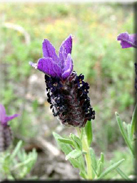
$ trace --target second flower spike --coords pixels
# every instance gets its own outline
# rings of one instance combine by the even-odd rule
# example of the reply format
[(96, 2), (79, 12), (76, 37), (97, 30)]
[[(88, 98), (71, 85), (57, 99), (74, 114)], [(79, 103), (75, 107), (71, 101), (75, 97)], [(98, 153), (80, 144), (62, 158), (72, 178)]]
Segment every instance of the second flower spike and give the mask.
[(10, 115), (12, 116), (7, 116), (6, 113), (4, 106), (1, 103), (0, 105), (0, 152), (5, 151), (10, 145), (12, 141), (12, 134), (9, 124), (8, 126), (8, 122), (15, 118), (19, 116), (18, 114)]

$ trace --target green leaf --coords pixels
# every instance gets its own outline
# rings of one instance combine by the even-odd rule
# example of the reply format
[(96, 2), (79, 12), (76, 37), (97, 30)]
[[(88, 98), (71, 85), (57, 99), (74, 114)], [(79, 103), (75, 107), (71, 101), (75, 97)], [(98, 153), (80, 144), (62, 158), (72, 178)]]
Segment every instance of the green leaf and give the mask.
[(86, 179), (87, 179), (87, 176), (85, 171), (80, 171), (79, 175), (83, 178)]
[(98, 177), (99, 177), (103, 170), (103, 163), (101, 162), (98, 163), (97, 173)]
[(134, 134), (136, 127), (135, 126), (137, 123), (137, 105), (136, 103), (135, 108), (132, 116), (131, 125), (131, 130), (132, 136)]
[[(65, 155), (69, 154), (72, 150), (72, 147), (71, 149), (70, 145), (63, 143), (58, 140), (58, 138), (62, 138), (60, 135), (54, 132), (53, 131), (53, 135), (57, 142), (60, 148), (65, 154)], [(72, 167), (79, 168), (79, 162), (75, 159), (70, 158), (70, 160), (69, 158), (70, 163), (74, 166)]]
[(125, 141), (125, 142), (131, 151), (134, 156), (134, 153), (132, 145), (129, 139), (128, 140), (128, 136), (125, 130), (122, 122), (117, 112), (115, 113), (118, 125), (122, 135)]
[(58, 138), (58, 141), (68, 144), (72, 145), (74, 148), (74, 144), (72, 140), (65, 138)]
[(93, 149), (90, 147), (89, 150), (90, 148), (90, 152), (91, 160), (92, 164), (90, 165), (92, 165), (93, 175), (92, 175), (94, 179), (95, 175), (97, 175), (97, 162), (95, 154)]
[(77, 160), (79, 163), (79, 170), (83, 172), (85, 174), (86, 174), (85, 161), (84, 157), (82, 156), (84, 155), (82, 155), (78, 157)]
[(103, 164), (104, 162), (104, 153), (101, 152), (100, 162), (101, 161)]
[(103, 178), (105, 176), (109, 173), (117, 168), (124, 160), (124, 159), (121, 160), (115, 163), (109, 167), (102, 173), (101, 174), (99, 177), (99, 179)]
[(131, 132), (131, 124), (127, 124), (127, 128), (128, 138), (130, 141), (133, 141), (133, 134)]
[(54, 132), (53, 131), (53, 135), (56, 140), (58, 140), (58, 138), (62, 138), (60, 135)]
[(22, 179), (27, 175), (25, 174), (29, 173), (27, 166), (26, 166), (22, 168), (21, 171), (20, 173), (19, 171), (18, 179)]
[(101, 173), (102, 173), (104, 165), (104, 155), (101, 151), (101, 154), (97, 164), (97, 174), (99, 177)]
[(18, 151), (17, 155), (19, 160), (22, 161), (24, 161), (24, 157), (22, 156), (22, 152), (20, 151)]
[(19, 141), (16, 146), (10, 157), (12, 159), (15, 157), (22, 145), (22, 141)]
[(3, 167), (4, 172), (7, 174), (9, 174), (10, 170), (10, 166), (9, 168), (10, 162), (10, 154), (7, 154), (4, 159), (2, 169)]
[(73, 167), (75, 168), (79, 168), (79, 166), (80, 166), (78, 161), (76, 159), (72, 159), (70, 158), (69, 160)]
[(59, 141), (61, 140), (57, 140), (63, 138), (58, 134), (54, 132), (53, 131), (53, 135), (56, 140), (58, 145), (59, 145), (60, 149), (65, 153), (66, 156), (70, 151), (71, 153), (72, 149), (70, 145), (62, 142)]
[(96, 171), (97, 168), (97, 162), (95, 154), (93, 149), (90, 147), (90, 154), (92, 161), (92, 165)]
[(70, 137), (73, 141), (73, 143), (76, 149), (82, 150), (82, 143), (80, 139), (80, 138), (73, 134), (70, 134)]
[(25, 166), (31, 162), (32, 160), (33, 162), (33, 158), (29, 158), (27, 159), (23, 162), (19, 163), (14, 167), (13, 168), (12, 170), (14, 170), (21, 167), (21, 166)]
[(126, 174), (119, 168), (116, 168), (117, 173), (124, 179), (129, 180), (130, 180)]
[(71, 158), (74, 158), (75, 159), (79, 157), (82, 153), (83, 152), (77, 149), (75, 149), (68, 154), (67, 155), (65, 159), (67, 160)]
[[(37, 154), (35, 149), (33, 149), (33, 151), (28, 154), (27, 154), (23, 151), (22, 150), (23, 155), (25, 153), (27, 157), (25, 157), (26, 160), (21, 163), (18, 163), (15, 167), (16, 170), (16, 167), (20, 169), (20, 171), (18, 173), (18, 178), (23, 179), (26, 175), (27, 174), (30, 172), (35, 163), (37, 158)], [(19, 167), (16, 166), (19, 165)]]
[(85, 133), (87, 137), (88, 144), (90, 147), (92, 140), (92, 135), (93, 137), (92, 132), (92, 121), (87, 121), (87, 122), (84, 129), (85, 129)]
[(8, 179), (8, 180), (15, 181), (15, 178), (11, 175), (7, 175)]

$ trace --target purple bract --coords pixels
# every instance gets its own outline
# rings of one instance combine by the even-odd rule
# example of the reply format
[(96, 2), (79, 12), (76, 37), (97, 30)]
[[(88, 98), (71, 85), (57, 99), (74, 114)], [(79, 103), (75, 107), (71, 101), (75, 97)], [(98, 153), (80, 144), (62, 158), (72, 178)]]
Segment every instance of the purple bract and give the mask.
[(124, 33), (122, 33), (118, 35), (117, 40), (122, 42), (121, 43), (122, 48), (126, 48), (133, 47), (137, 48), (137, 34), (129, 34), (126, 32)]
[(73, 70), (73, 62), (71, 58), (72, 42), (72, 36), (70, 35), (69, 37), (64, 40), (60, 47), (59, 52), (59, 56), (57, 56), (55, 49), (51, 43), (46, 39), (45, 38), (42, 45), (43, 53), (43, 58), (40, 58), (36, 64), (31, 62), (29, 64), (35, 68), (39, 70), (52, 77), (57, 77), (61, 79), (66, 80), (71, 74)]
[(7, 116), (6, 113), (4, 106), (1, 104), (0, 105), (0, 123), (5, 126), (9, 125), (8, 124), (8, 120), (9, 121), (19, 116), (19, 114), (15, 114), (10, 116)]

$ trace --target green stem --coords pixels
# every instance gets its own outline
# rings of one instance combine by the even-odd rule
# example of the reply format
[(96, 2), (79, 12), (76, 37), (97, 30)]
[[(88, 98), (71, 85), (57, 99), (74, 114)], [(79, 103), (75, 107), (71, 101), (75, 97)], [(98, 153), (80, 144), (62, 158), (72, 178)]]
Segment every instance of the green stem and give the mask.
[(81, 131), (78, 127), (77, 130), (77, 132), (79, 137), (81, 138), (82, 144), (82, 151), (86, 152), (85, 156), (84, 154), (85, 158), (87, 167), (87, 178), (88, 180), (92, 180), (92, 166), (90, 165), (92, 165), (90, 153), (90, 147), (89, 147), (86, 135), (86, 133), (83, 134), (85, 135), (81, 135)]

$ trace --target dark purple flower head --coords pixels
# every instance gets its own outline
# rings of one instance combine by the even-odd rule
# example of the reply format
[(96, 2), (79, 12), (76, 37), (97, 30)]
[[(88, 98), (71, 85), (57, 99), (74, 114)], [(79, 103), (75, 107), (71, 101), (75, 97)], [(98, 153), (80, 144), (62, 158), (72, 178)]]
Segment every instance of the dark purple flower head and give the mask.
[(122, 48), (126, 48), (133, 47), (137, 48), (137, 34), (129, 34), (126, 32), (124, 33), (122, 33), (118, 35), (117, 40), (122, 42), (121, 43)]
[(45, 74), (45, 79), (48, 93), (47, 94), (48, 98), (47, 101), (51, 104), (50, 109), (51, 107), (54, 116), (58, 116), (58, 118), (62, 124), (69, 126), (80, 127), (84, 127), (87, 121), (88, 120), (95, 119), (95, 112), (91, 106), (90, 103), (90, 98), (88, 97), (89, 87), (88, 83), (84, 82), (84, 77), (81, 73), (78, 77), (76, 73), (76, 72), (73, 71), (69, 78), (64, 82), (61, 80), (57, 78), (50, 77), (46, 75)]
[(69, 37), (64, 40), (60, 47), (59, 52), (59, 56), (57, 56), (55, 49), (51, 43), (46, 39), (45, 38), (42, 45), (43, 53), (43, 58), (40, 58), (37, 63), (37, 64), (30, 62), (30, 65), (39, 70), (50, 76), (55, 77), (59, 77), (59, 78), (64, 80), (68, 78), (72, 72), (73, 70), (73, 62), (71, 58), (72, 43), (72, 39), (71, 34)]
[(10, 116), (7, 116), (6, 113), (4, 106), (1, 104), (0, 105), (0, 123), (5, 126), (9, 125), (8, 124), (8, 120), (9, 121), (19, 116), (19, 114), (15, 114)]

